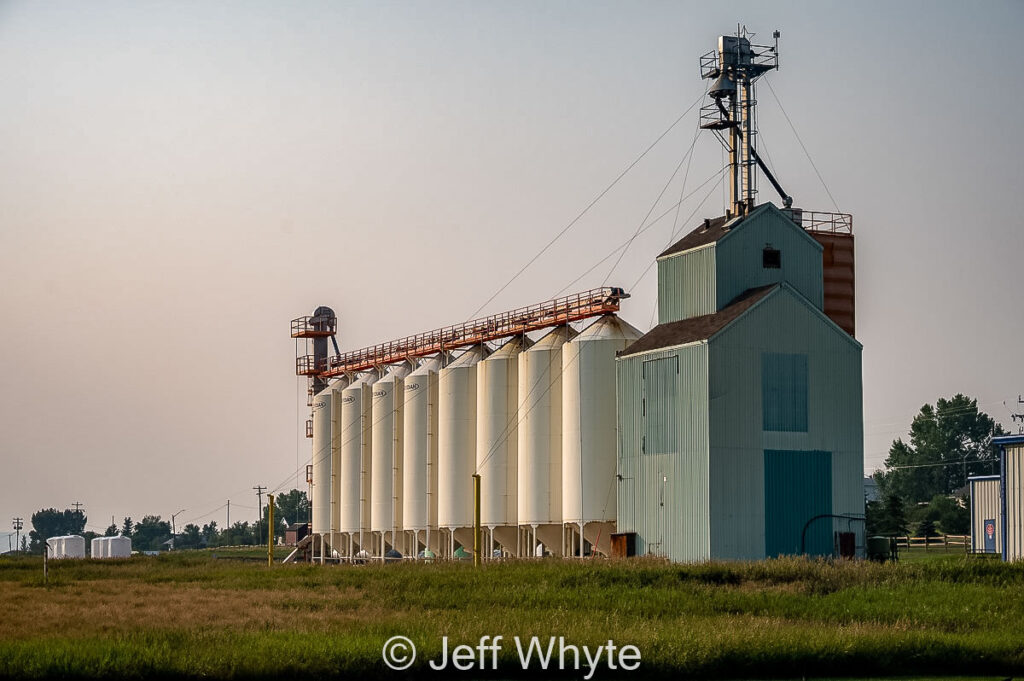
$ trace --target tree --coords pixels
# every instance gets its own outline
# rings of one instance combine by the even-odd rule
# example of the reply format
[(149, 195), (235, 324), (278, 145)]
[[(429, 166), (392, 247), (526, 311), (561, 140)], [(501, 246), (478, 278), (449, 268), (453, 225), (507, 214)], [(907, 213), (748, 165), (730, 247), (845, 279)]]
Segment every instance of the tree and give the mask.
[(124, 536), (129, 537), (133, 536), (134, 529), (134, 525), (131, 517), (125, 517), (123, 521), (121, 533)]
[(216, 521), (212, 521), (202, 527), (201, 531), (204, 541), (207, 546), (218, 546), (219, 532)]
[(927, 518), (918, 525), (918, 536), (932, 537), (937, 535), (935, 523), (931, 518)]
[(41, 553), (46, 539), (51, 537), (78, 534), (82, 534), (86, 524), (86, 515), (80, 510), (70, 510), (58, 511), (52, 507), (35, 512), (31, 518), (31, 523), (34, 529), (29, 532), (31, 542), (30, 550), (36, 553)]
[(175, 548), (180, 548), (184, 549), (188, 548), (193, 549), (200, 548), (203, 544), (203, 538), (200, 527), (190, 522), (184, 527), (182, 533), (175, 539)]
[(958, 394), (948, 400), (940, 397), (935, 405), (925, 404), (911, 424), (909, 442), (898, 439), (893, 442), (885, 465), (888, 470), (875, 475), (883, 494), (894, 494), (912, 503), (930, 501), (935, 495), (949, 495), (966, 484), (966, 478), (972, 475), (992, 473), (998, 464), (997, 451), (991, 444), (992, 437), (1004, 433), (1002, 427), (986, 414), (978, 410), (977, 400)]
[(306, 492), (296, 489), (286, 492), (275, 497), (275, 519), (280, 518), (285, 524), (304, 522), (309, 522), (309, 502)]
[(880, 534), (894, 536), (906, 535), (908, 531), (906, 514), (902, 499), (897, 495), (890, 493), (884, 496), (876, 528)]
[(160, 516), (147, 515), (140, 522), (135, 525), (132, 537), (133, 548), (141, 550), (161, 550), (165, 542), (171, 538), (171, 527), (169, 522), (161, 520)]
[(118, 532), (118, 528), (117, 528), (116, 524), (112, 524), (107, 527), (103, 535), (107, 537), (117, 536)]

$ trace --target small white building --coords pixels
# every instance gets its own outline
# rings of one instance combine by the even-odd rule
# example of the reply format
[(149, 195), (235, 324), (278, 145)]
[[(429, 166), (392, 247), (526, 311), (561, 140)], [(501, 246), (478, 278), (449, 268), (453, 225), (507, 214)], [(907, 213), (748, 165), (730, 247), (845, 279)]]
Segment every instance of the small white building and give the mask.
[(1014, 561), (1024, 559), (1024, 434), (994, 438), (992, 442), (1000, 448), (1000, 472), (999, 477), (1000, 505), (996, 530), (1000, 535), (997, 540), (1004, 560)]
[(65, 536), (53, 537), (46, 540), (47, 550), (51, 559), (79, 558), (85, 558), (85, 541), (84, 537), (77, 535), (69, 535)]
[(970, 498), (971, 528), (971, 553), (1002, 553), (1001, 483), (999, 474), (988, 476), (975, 476), (968, 479)]
[(131, 553), (131, 538), (119, 535), (118, 536), (100, 537), (94, 538), (91, 543), (91, 557), (95, 559), (108, 558), (121, 558), (130, 557)]

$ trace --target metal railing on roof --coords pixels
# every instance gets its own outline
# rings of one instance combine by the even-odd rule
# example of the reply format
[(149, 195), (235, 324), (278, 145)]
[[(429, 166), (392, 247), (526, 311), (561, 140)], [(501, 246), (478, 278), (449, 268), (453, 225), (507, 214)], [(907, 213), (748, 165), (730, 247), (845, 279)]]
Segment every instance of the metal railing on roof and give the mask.
[[(329, 357), (328, 366), (318, 372), (323, 378), (395, 363), (405, 360), (448, 351), (522, 334), (541, 329), (559, 326), (592, 317), (614, 313), (620, 309), (620, 301), (630, 296), (620, 287), (603, 287), (509, 311), (487, 317), (410, 336)], [(313, 368), (308, 363), (301, 368), (308, 370)]]
[(818, 211), (810, 211), (797, 208), (782, 209), (797, 225), (808, 231), (827, 232), (841, 234), (852, 234), (853, 226), (853, 216), (848, 214)]

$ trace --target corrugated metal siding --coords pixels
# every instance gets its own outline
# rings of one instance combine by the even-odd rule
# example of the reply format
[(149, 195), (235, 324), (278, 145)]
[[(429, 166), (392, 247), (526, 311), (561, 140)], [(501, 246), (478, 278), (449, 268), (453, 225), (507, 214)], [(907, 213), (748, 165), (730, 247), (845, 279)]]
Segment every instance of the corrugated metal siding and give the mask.
[(1006, 539), (1006, 560), (1019, 560), (1024, 559), (1024, 445), (1006, 445), (1005, 450), (1004, 478)]
[(643, 388), (642, 407), (644, 426), (641, 447), (642, 454), (672, 454), (678, 452), (679, 433), (678, 422), (678, 412), (682, 406), (678, 399), (679, 371), (677, 355), (663, 358), (644, 360), (642, 367)]
[(792, 354), (764, 352), (762, 356), (762, 412), (763, 430), (782, 432), (807, 432), (807, 358), (805, 354)]
[[(697, 561), (710, 559), (710, 538), (708, 520), (708, 457), (707, 346), (703, 342), (678, 348), (617, 359), (617, 392), (619, 435), (617, 471), (619, 475), (617, 527), (619, 532), (637, 532), (637, 553), (663, 555), (674, 561)], [(652, 409), (670, 401), (673, 389), (676, 396), (676, 451), (644, 454), (642, 450), (645, 425), (644, 399)], [(644, 361), (677, 358), (678, 371), (674, 385), (648, 383), (645, 395)]]
[(659, 325), (692, 317), (713, 313), (718, 310), (716, 292), (716, 266), (715, 245), (711, 244), (702, 248), (658, 260), (658, 303)]
[(766, 533), (765, 538), (766, 556), (798, 555), (802, 552), (812, 555), (831, 555), (833, 550), (832, 523), (829, 519), (814, 519), (819, 515), (832, 513), (831, 484), (831, 456), (829, 452), (765, 450), (764, 454), (765, 502)]
[(999, 477), (985, 479), (970, 480), (971, 526), (972, 552), (985, 552), (985, 535), (984, 526), (985, 520), (994, 520), (996, 525), (995, 540), (995, 552), (1002, 553), (1002, 529), (1000, 495), (1000, 484)]
[[(711, 553), (714, 558), (757, 559), (765, 556), (765, 510), (763, 452), (767, 450), (832, 451), (832, 513), (863, 516), (863, 421), (860, 347), (850, 337), (821, 318), (807, 303), (783, 286), (709, 342)], [(761, 361), (763, 352), (806, 354), (808, 365), (808, 432), (769, 432), (762, 429)], [(835, 519), (834, 531), (856, 531), (859, 547), (863, 547), (864, 523)]]
[[(718, 310), (748, 289), (786, 281), (819, 309), (823, 309), (823, 286), (822, 247), (789, 219), (769, 205), (745, 220), (717, 243), (716, 290)], [(767, 243), (781, 252), (781, 268), (764, 268), (762, 261), (763, 250)]]

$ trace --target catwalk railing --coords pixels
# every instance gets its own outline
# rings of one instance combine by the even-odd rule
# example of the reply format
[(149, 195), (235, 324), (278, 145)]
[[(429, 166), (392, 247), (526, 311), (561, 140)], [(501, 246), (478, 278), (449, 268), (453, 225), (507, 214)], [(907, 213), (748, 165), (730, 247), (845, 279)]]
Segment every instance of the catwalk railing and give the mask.
[(429, 331), (329, 357), (319, 367), (312, 356), (297, 357), (297, 374), (331, 377), (467, 347), (485, 342), (498, 340), (546, 328), (556, 327), (589, 318), (619, 312), (621, 300), (629, 296), (621, 287), (602, 287), (486, 317)]

